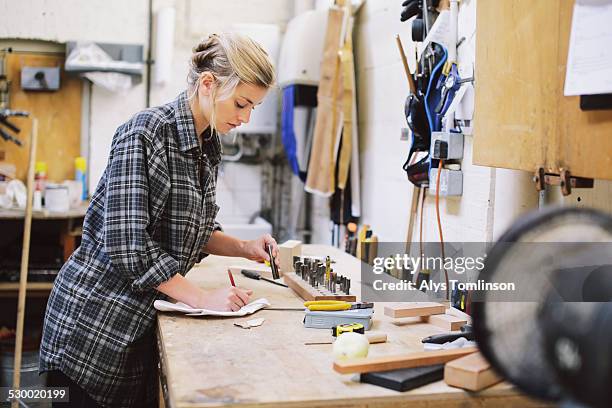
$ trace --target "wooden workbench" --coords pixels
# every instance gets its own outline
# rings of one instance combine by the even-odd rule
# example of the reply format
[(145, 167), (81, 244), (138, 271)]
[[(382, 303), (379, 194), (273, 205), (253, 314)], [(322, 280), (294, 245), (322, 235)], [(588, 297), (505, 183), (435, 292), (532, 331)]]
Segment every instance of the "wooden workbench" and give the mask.
[[(270, 311), (262, 310), (251, 316), (236, 319), (183, 317), (175, 314), (158, 314), (158, 336), (162, 367), (162, 387), (167, 407), (210, 407), (239, 405), (243, 407), (397, 407), (409, 404), (411, 408), (432, 407), (515, 407), (546, 406), (540, 402), (527, 399), (505, 382), (477, 394), (471, 394), (449, 386), (440, 381), (403, 393), (359, 382), (355, 375), (341, 375), (332, 370), (332, 345), (304, 345), (304, 341), (330, 340), (330, 331), (303, 328), (303, 311)], [(371, 330), (387, 332), (388, 343), (371, 345), (369, 356), (379, 356), (423, 350), (420, 339), (443, 330), (415, 319), (404, 319), (397, 325), (383, 314), (382, 304), (375, 304), (375, 321)], [(235, 258), (210, 256), (188, 273), (187, 278), (203, 287), (212, 288), (229, 284), (226, 270), (229, 265), (254, 265), (251, 261)], [(238, 286), (253, 288), (254, 298), (265, 297), (276, 307), (301, 307), (302, 301), (293, 294), (292, 290), (265, 282), (248, 279), (240, 274), (234, 274)], [(333, 270), (352, 278), (351, 292), (359, 295), (359, 283), (360, 265), (357, 259), (332, 247), (317, 245), (305, 245), (302, 252), (306, 255), (329, 255), (337, 261)], [(266, 318), (264, 325), (247, 330), (234, 326), (233, 322), (251, 319), (255, 317)]]

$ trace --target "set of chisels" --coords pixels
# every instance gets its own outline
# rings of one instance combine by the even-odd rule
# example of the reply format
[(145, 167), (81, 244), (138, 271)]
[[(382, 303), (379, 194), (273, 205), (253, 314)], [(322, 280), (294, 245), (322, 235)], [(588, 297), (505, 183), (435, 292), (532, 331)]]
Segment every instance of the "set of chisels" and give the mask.
[(294, 256), (293, 262), (295, 273), (311, 286), (314, 288), (324, 288), (333, 293), (343, 293), (348, 294), (350, 290), (350, 279), (335, 273), (331, 267), (331, 260), (328, 255), (323, 263), (320, 259), (313, 258)]

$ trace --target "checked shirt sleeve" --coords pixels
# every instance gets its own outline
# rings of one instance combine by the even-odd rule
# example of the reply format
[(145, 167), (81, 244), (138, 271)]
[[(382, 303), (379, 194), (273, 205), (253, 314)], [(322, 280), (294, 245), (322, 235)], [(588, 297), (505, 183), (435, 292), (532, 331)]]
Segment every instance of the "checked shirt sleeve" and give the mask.
[(104, 246), (114, 268), (131, 281), (133, 290), (143, 291), (155, 288), (178, 273), (180, 268), (178, 261), (162, 249), (158, 243), (152, 240), (147, 229), (150, 219), (150, 197), (158, 198), (163, 192), (165, 185), (169, 184), (168, 171), (162, 154), (156, 154), (142, 135), (125, 135), (113, 148), (107, 174), (106, 203), (104, 218), (105, 241)]

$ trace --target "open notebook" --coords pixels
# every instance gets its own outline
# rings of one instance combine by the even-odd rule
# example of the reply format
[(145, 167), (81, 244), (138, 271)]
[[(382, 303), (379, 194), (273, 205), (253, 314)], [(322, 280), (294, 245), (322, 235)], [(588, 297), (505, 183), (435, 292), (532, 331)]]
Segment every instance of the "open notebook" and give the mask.
[(192, 307), (181, 302), (173, 303), (162, 300), (157, 300), (154, 302), (154, 306), (158, 311), (171, 312), (181, 312), (188, 316), (217, 316), (238, 317), (251, 314), (265, 307), (270, 306), (270, 302), (264, 298), (259, 298), (244, 306), (239, 310), (234, 312), (228, 311), (220, 311), (192, 308)]

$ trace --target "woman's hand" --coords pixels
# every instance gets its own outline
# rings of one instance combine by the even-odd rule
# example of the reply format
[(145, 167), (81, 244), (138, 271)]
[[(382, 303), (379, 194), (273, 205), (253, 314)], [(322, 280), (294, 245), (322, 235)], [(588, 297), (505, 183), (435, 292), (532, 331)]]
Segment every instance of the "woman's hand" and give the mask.
[(204, 291), (202, 296), (196, 307), (212, 310), (221, 311), (237, 311), (244, 305), (248, 304), (250, 295), (253, 293), (251, 289), (244, 289), (236, 287), (228, 287), (210, 291)]
[(271, 235), (266, 234), (256, 239), (248, 241), (244, 241), (243, 248), (243, 257), (257, 262), (270, 261), (266, 247), (268, 244), (272, 245), (272, 252), (275, 259), (276, 266), (280, 267), (278, 256), (278, 247), (277, 243)]

